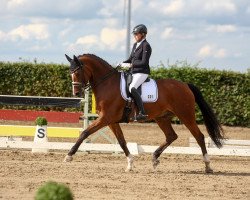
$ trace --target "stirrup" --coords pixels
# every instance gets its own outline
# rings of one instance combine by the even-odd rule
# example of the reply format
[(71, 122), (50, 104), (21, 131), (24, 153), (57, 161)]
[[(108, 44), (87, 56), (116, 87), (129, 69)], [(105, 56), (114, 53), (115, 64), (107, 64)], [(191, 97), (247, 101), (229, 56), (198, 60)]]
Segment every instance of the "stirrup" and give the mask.
[(147, 115), (140, 113), (137, 115), (136, 116), (134, 121), (139, 121), (146, 120), (148, 116), (149, 115)]

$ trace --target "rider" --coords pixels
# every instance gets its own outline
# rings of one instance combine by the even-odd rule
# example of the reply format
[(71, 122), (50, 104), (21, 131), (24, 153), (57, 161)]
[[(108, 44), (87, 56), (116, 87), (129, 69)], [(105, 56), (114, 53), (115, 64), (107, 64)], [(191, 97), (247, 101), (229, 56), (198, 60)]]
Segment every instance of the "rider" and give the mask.
[(140, 95), (137, 89), (148, 77), (150, 73), (149, 61), (151, 54), (152, 50), (150, 45), (146, 40), (147, 28), (144, 24), (140, 24), (136, 26), (135, 26), (132, 32), (136, 41), (134, 44), (129, 58), (120, 65), (123, 66), (127, 66), (129, 62), (130, 71), (132, 72), (132, 77), (133, 75), (132, 81), (129, 87), (129, 90), (131, 94), (134, 99), (139, 110), (139, 114), (136, 117), (137, 120), (145, 120), (147, 116), (145, 112), (142, 100)]

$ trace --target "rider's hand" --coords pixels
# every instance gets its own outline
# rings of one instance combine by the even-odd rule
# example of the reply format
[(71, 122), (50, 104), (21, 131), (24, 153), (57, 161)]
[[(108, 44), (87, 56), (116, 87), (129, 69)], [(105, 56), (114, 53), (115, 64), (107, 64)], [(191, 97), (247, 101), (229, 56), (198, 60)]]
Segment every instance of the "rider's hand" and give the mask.
[(119, 63), (116, 65), (116, 69), (119, 70), (126, 71), (133, 66), (132, 65), (131, 63)]
[(122, 63), (118, 63), (117, 65), (116, 63), (116, 68), (121, 68)]
[(126, 68), (130, 68), (131, 67), (131, 63), (121, 63), (121, 67)]

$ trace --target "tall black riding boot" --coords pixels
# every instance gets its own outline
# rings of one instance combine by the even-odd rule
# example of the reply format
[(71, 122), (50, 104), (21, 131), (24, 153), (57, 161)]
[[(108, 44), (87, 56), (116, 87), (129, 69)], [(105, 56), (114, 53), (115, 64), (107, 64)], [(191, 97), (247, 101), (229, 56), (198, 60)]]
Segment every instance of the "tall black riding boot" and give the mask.
[(139, 110), (139, 114), (136, 116), (136, 120), (144, 120), (146, 119), (148, 115), (146, 115), (143, 104), (141, 97), (139, 93), (136, 88), (133, 87), (131, 90), (132, 97), (133, 97)]

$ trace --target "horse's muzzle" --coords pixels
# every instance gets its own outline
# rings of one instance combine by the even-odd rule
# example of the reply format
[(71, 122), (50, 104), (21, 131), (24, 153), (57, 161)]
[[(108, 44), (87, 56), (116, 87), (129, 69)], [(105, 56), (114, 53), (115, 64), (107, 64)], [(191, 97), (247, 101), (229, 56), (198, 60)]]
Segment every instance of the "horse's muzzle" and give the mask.
[(78, 82), (72, 82), (73, 96), (77, 97), (81, 97), (82, 95), (82, 84)]
[(82, 96), (82, 92), (77, 92), (73, 94), (73, 97), (81, 97)]

